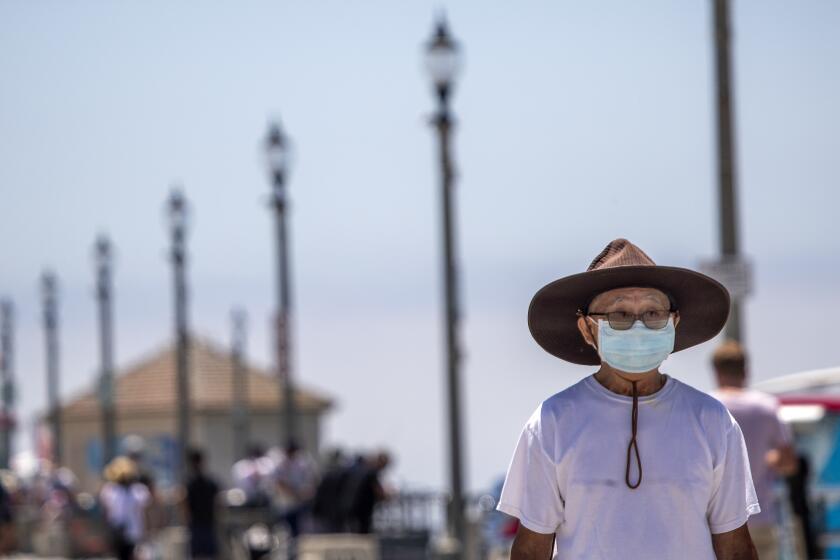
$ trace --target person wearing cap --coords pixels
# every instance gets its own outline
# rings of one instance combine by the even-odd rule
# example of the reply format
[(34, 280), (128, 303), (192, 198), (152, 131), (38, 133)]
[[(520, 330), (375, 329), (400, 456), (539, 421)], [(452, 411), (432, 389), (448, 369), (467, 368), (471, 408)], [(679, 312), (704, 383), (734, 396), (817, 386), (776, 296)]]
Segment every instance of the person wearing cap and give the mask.
[(641, 249), (624, 239), (616, 239), (599, 254), (585, 272), (559, 279), (542, 288), (533, 298), (527, 315), (531, 334), (543, 349), (562, 360), (581, 365), (600, 366), (596, 372), (542, 402), (527, 422), (516, 446), (497, 509), (519, 519), (520, 526), (512, 547), (511, 560), (552, 558), (582, 560), (752, 560), (758, 558), (746, 525), (749, 516), (760, 512), (751, 477), (747, 452), (739, 425), (719, 401), (661, 372), (660, 365), (671, 354), (711, 339), (724, 327), (730, 308), (729, 294), (717, 281), (691, 270), (656, 265)]

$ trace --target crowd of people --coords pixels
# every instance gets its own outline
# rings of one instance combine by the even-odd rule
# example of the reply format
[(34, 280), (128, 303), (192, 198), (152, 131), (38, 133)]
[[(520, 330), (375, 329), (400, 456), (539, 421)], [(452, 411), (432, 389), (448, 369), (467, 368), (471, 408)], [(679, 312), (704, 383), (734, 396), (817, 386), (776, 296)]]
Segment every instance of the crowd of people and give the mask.
[(187, 528), (189, 556), (196, 559), (219, 558), (227, 528), (223, 525), (238, 512), (246, 512), (263, 526), (286, 533), (291, 543), (303, 533), (371, 533), (375, 505), (388, 497), (381, 476), (391, 459), (385, 452), (361, 453), (350, 456), (336, 449), (319, 461), (293, 441), (282, 449), (252, 445), (247, 455), (232, 465), (229, 484), (224, 484), (207, 471), (204, 451), (192, 448), (186, 455), (187, 477), (183, 487), (163, 487), (157, 483), (154, 471), (148, 467), (142, 439), (131, 435), (122, 442), (123, 453), (109, 462), (103, 469), (101, 486), (95, 495), (79, 492), (77, 479), (67, 468), (54, 468), (45, 461), (26, 482), (10, 474), (0, 484), (0, 555), (18, 550), (22, 545), (17, 538), (24, 510), (31, 512), (33, 533), (55, 532), (61, 527), (66, 535), (60, 555), (69, 556), (80, 550), (85, 555), (111, 555), (121, 559), (151, 559), (163, 556), (161, 535), (166, 527), (182, 526)]
[(343, 532), (371, 533), (374, 505), (386, 498), (387, 494), (381, 480), (381, 475), (390, 463), (390, 456), (384, 452), (347, 456), (340, 450), (330, 451), (321, 469), (296, 443), (290, 443), (282, 453), (277, 450), (265, 451), (258, 446), (253, 447), (246, 457), (234, 464), (232, 474), (235, 488), (240, 491), (243, 506), (270, 506), (287, 525), (292, 535), (296, 536), (303, 532), (338, 533)]
[[(232, 488), (225, 489), (205, 470), (205, 454), (196, 448), (187, 454), (188, 478), (179, 499), (183, 523), (188, 529), (191, 558), (206, 559), (217, 557), (220, 549), (218, 513), (221, 507), (261, 511), (261, 523), (269, 527), (281, 526), (293, 540), (303, 533), (371, 532), (375, 504), (387, 497), (380, 476), (391, 460), (387, 453), (359, 454), (350, 459), (337, 449), (330, 454), (323, 467), (295, 442), (289, 442), (284, 450), (253, 445), (245, 457), (236, 462), (231, 469)], [(143, 472), (140, 457), (118, 457), (105, 468), (105, 482), (99, 496), (111, 533), (112, 550), (122, 559), (134, 558), (155, 523), (149, 518), (156, 498), (152, 478)]]

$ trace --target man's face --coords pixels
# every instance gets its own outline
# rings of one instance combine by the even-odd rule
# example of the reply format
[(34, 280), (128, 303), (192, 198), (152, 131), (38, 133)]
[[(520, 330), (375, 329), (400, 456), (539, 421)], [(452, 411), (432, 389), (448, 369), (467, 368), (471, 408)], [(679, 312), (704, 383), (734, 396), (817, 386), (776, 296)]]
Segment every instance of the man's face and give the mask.
[[(652, 288), (627, 287), (610, 290), (597, 295), (590, 304), (587, 312), (590, 317), (584, 316), (578, 318), (578, 327), (586, 342), (597, 349), (598, 339), (597, 319), (607, 319), (599, 315), (615, 312), (622, 312), (632, 314), (640, 317), (647, 311), (668, 311), (671, 306), (669, 299), (662, 291)], [(674, 326), (679, 323), (679, 314), (674, 312)]]

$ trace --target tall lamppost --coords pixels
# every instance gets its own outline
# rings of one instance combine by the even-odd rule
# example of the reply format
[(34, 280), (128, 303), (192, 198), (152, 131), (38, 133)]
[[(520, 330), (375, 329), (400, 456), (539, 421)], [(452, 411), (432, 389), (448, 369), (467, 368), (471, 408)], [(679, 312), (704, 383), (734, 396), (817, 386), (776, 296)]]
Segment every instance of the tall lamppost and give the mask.
[(41, 282), (46, 352), (47, 394), (52, 441), (53, 460), (56, 465), (61, 465), (63, 456), (63, 445), (61, 415), (59, 399), (59, 355), (58, 332), (57, 285), (57, 278), (53, 272), (44, 272)]
[(170, 223), (171, 245), (171, 260), (173, 267), (175, 317), (176, 358), (176, 384), (178, 408), (177, 421), (177, 471), (180, 482), (185, 484), (188, 475), (186, 465), (186, 453), (191, 442), (190, 419), (191, 421), (188, 351), (189, 345), (187, 309), (186, 260), (186, 237), (188, 222), (188, 212), (187, 203), (181, 191), (175, 188), (171, 194), (168, 203), (168, 211)]
[(94, 255), (97, 281), (96, 292), (98, 307), (100, 338), (100, 360), (99, 393), (102, 427), (102, 436), (103, 464), (108, 464), (117, 454), (116, 443), (116, 420), (114, 390), (113, 344), (112, 282), (112, 254), (111, 243), (105, 235), (100, 235), (96, 241)]
[(739, 253), (736, 159), (731, 78), (732, 78), (730, 46), (729, 0), (713, 0), (717, 114), (719, 208), (720, 248), (721, 259), (716, 268), (720, 278), (728, 288), (732, 297), (730, 315), (725, 328), (725, 337), (740, 341), (743, 337), (740, 299), (748, 293), (750, 281), (750, 271), (747, 263), (741, 260)]
[(231, 354), (233, 407), (232, 408), (232, 428), (234, 457), (239, 459), (244, 457), (250, 440), (250, 422), (247, 372), (245, 364), (246, 341), (247, 335), (247, 318), (244, 310), (239, 309), (232, 312), (232, 337)]
[(455, 123), (450, 110), (450, 99), (461, 64), (460, 50), (450, 34), (445, 19), (441, 18), (436, 24), (433, 35), (426, 48), (425, 57), (426, 68), (431, 79), (438, 105), (431, 122), (438, 134), (441, 177), (441, 191), (443, 240), (443, 279), (445, 299), (444, 312), (446, 351), (446, 382), (448, 397), (449, 448), (451, 497), (448, 522), (450, 533), (459, 548), (458, 556), (463, 554), (465, 527), (463, 485), (462, 438), (460, 398), (460, 369), (462, 357), (460, 349), (459, 328), (459, 308), (455, 246), (453, 186), (456, 178), (451, 154), (451, 133)]
[(291, 154), (289, 141), (278, 123), (271, 123), (265, 143), (265, 153), (272, 183), (271, 205), (276, 217), (277, 259), (277, 304), (276, 327), (276, 352), (278, 383), (282, 392), (283, 410), (281, 433), (281, 445), (297, 439), (297, 417), (294, 396), (294, 382), (292, 368), (291, 319), (292, 313), (289, 247), (287, 220), (288, 199), (286, 191), (286, 181), (289, 173)]
[(13, 338), (14, 322), (14, 309), (11, 300), (3, 300), (0, 304), (0, 383), (2, 383), (2, 431), (2, 440), (0, 444), (2, 448), (2, 456), (0, 456), (0, 468), (9, 469), (10, 461), (12, 454), (12, 437), (15, 426), (14, 403), (14, 342)]

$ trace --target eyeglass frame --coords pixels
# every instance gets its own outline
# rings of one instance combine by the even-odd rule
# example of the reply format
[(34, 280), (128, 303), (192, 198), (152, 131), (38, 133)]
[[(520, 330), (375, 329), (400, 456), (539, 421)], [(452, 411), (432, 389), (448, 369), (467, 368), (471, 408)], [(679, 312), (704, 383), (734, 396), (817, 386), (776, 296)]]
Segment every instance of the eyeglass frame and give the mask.
[[(606, 317), (611, 328), (618, 330), (629, 330), (635, 323), (637, 321), (641, 320), (645, 327), (654, 330), (663, 330), (667, 325), (667, 319), (664, 325), (658, 328), (653, 328), (647, 325), (641, 315), (650, 311), (659, 311), (657, 310), (647, 310), (639, 314), (622, 311), (614, 311), (610, 313), (627, 313), (633, 315), (633, 320), (626, 329), (619, 329), (612, 325), (608, 317), (609, 313), (596, 313), (584, 312), (578, 308), (576, 315), (579, 317), (593, 317), (597, 316)], [(672, 306), (667, 311), (670, 320), (671, 315), (680, 312)]]

